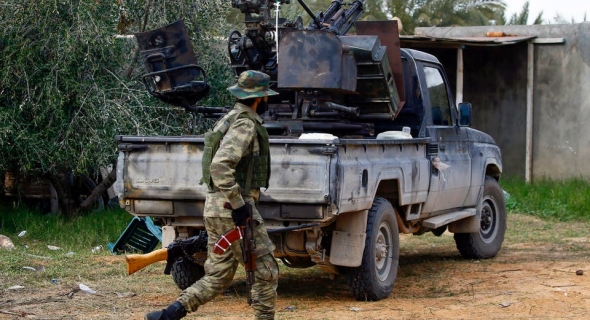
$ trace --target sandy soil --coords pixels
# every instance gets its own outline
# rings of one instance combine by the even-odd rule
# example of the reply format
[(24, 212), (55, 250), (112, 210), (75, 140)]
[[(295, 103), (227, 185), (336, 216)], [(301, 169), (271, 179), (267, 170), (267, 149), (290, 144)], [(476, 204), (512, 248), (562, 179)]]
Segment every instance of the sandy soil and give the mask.
[[(282, 267), (278, 294), (277, 319), (584, 319), (590, 317), (590, 238), (586, 237), (588, 224), (555, 224), (524, 216), (510, 216), (508, 236), (501, 251), (496, 258), (488, 260), (465, 260), (459, 256), (451, 235), (401, 236), (400, 268), (395, 288), (389, 298), (378, 302), (362, 302), (354, 300), (348, 291), (347, 281), (343, 276), (332, 280), (324, 272), (314, 269), (296, 270)], [(76, 277), (36, 288), (5, 289), (19, 281), (0, 284), (0, 319), (141, 319), (145, 312), (160, 309), (172, 302), (179, 292), (169, 276), (162, 275), (163, 264), (154, 265), (131, 276), (124, 275), (125, 265), (122, 257), (105, 255), (96, 257), (97, 268)], [(243, 274), (238, 274), (235, 283), (226, 293), (187, 317), (187, 319), (235, 319), (252, 318), (251, 308), (245, 303), (245, 287)], [(98, 292), (94, 294), (71, 291), (80, 283), (84, 283)], [(132, 292), (130, 297), (118, 297), (114, 292), (123, 293)]]

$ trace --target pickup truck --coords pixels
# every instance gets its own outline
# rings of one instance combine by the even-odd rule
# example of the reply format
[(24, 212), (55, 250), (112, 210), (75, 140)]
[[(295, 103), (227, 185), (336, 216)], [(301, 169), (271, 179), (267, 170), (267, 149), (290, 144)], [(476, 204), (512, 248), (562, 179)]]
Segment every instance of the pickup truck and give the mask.
[[(349, 275), (351, 292), (357, 300), (378, 300), (386, 298), (392, 290), (397, 276), (400, 246), (399, 233), (419, 235), (430, 232), (438, 236), (447, 231), (454, 233), (454, 240), (461, 256), (472, 259), (493, 258), (500, 250), (506, 230), (506, 209), (504, 195), (498, 181), (502, 173), (501, 153), (491, 136), (470, 127), (472, 107), (468, 102), (455, 105), (443, 67), (433, 55), (414, 50), (400, 49), (405, 104), (393, 120), (374, 120), (374, 135), (367, 136), (307, 132), (302, 134), (271, 136), (271, 176), (268, 190), (262, 190), (259, 209), (276, 248), (274, 255), (288, 267), (303, 268), (316, 266), (331, 274)], [(115, 187), (122, 207), (133, 215), (152, 217), (163, 229), (163, 247), (176, 239), (184, 239), (204, 232), (203, 211), (207, 188), (200, 183), (203, 136), (117, 136), (119, 152)], [(171, 275), (182, 290), (203, 275), (204, 249), (192, 259), (176, 261)], [(269, 132), (275, 122), (270, 121)]]
[[(297, 1), (311, 17), (309, 25), (304, 27), (300, 16), (292, 21), (272, 14), (274, 4), (289, 4), (289, 0), (270, 1), (230, 0), (244, 14), (245, 32), (230, 31), (227, 47), (230, 66), (237, 78), (244, 70), (257, 70), (270, 75), (272, 88), (280, 94), (269, 98), (269, 109), (264, 115), (265, 125), (270, 135), (271, 173), (268, 189), (262, 191), (258, 207), (276, 249), (274, 254), (286, 266), (296, 268), (318, 267), (331, 275), (344, 274), (349, 277), (351, 293), (358, 300), (380, 300), (390, 295), (397, 276), (400, 248), (399, 233), (419, 235), (429, 232), (439, 236), (447, 230), (453, 234), (460, 255), (472, 259), (492, 258), (500, 251), (506, 228), (506, 206), (503, 192), (498, 183), (502, 172), (501, 153), (491, 136), (471, 128), (472, 109), (469, 103), (455, 104), (444, 69), (435, 56), (419, 51), (400, 48), (397, 21), (357, 21), (363, 12), (364, 0), (355, 0), (349, 3), (336, 0), (324, 11), (314, 15), (302, 0)], [(203, 276), (207, 247), (207, 237), (202, 218), (207, 187), (199, 184), (204, 141), (202, 136), (122, 136), (117, 136), (119, 152), (115, 187), (122, 207), (135, 216), (151, 217), (162, 229), (162, 245), (191, 237), (199, 240), (198, 252), (174, 262), (171, 273), (178, 287), (184, 289)], [(143, 79), (149, 93), (160, 100), (206, 117), (220, 117), (228, 108), (194, 106), (209, 90), (204, 70), (199, 66), (183, 22), (178, 21), (159, 29), (136, 34), (140, 54), (148, 72)], [(346, 34), (354, 25), (355, 35)]]

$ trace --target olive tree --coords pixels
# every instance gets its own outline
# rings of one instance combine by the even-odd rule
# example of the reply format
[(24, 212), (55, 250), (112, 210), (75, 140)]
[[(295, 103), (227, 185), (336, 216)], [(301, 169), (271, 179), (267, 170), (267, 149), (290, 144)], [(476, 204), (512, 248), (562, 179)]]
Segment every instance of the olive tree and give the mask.
[(227, 0), (208, 0), (164, 2), (147, 0), (76, 1), (60, 0), (6, 0), (0, 8), (0, 23), (3, 27), (0, 39), (0, 166), (0, 173), (11, 170), (24, 177), (40, 177), (51, 182), (57, 192), (63, 213), (76, 212), (71, 180), (77, 175), (92, 175), (98, 167), (114, 163), (117, 155), (117, 144), (113, 136), (120, 134), (147, 135), (174, 135), (199, 133), (206, 123), (200, 118), (164, 104), (149, 96), (141, 81), (144, 66), (138, 58), (135, 40), (123, 36), (160, 27), (182, 18), (186, 24), (200, 64), (207, 72), (212, 88), (208, 98), (201, 103), (211, 105), (226, 105), (230, 99), (225, 90), (232, 78), (225, 56), (225, 48), (221, 41), (230, 27), (223, 19), (229, 10)]

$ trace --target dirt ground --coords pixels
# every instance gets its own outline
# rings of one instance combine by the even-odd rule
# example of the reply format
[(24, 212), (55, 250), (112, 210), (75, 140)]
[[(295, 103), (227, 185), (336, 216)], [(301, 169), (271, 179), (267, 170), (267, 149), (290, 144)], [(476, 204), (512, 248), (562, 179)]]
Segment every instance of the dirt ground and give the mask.
[[(282, 265), (278, 292), (277, 319), (585, 319), (590, 317), (590, 237), (587, 224), (565, 223), (552, 223), (521, 215), (509, 215), (509, 231), (502, 249), (496, 258), (488, 260), (465, 260), (458, 255), (451, 234), (414, 236), (402, 235), (399, 273), (394, 290), (389, 298), (378, 302), (363, 302), (354, 300), (349, 292), (346, 277), (338, 277), (333, 280), (317, 269), (288, 269)], [(97, 266), (85, 274), (53, 284), (44, 285), (37, 288), (6, 289), (19, 281), (0, 284), (0, 319), (142, 319), (144, 312), (160, 309), (168, 305), (180, 293), (169, 276), (161, 275), (164, 264), (153, 265), (131, 276), (126, 276), (123, 257), (106, 255), (95, 257)], [(187, 317), (187, 319), (237, 319), (252, 318), (251, 310), (246, 303), (243, 273), (239, 273), (234, 284), (226, 293)], [(85, 283), (98, 293), (70, 292), (80, 283)], [(124, 295), (119, 298), (116, 292)]]

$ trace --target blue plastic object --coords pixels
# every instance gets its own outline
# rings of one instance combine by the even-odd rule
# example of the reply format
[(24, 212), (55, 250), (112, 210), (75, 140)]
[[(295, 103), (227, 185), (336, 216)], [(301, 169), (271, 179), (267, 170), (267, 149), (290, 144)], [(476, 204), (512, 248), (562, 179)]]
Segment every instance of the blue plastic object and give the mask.
[(113, 253), (116, 254), (120, 252), (131, 251), (140, 251), (143, 253), (148, 253), (154, 250), (158, 243), (161, 242), (162, 237), (161, 228), (153, 224), (153, 221), (148, 217), (134, 217), (116, 242), (107, 244), (108, 249)]

